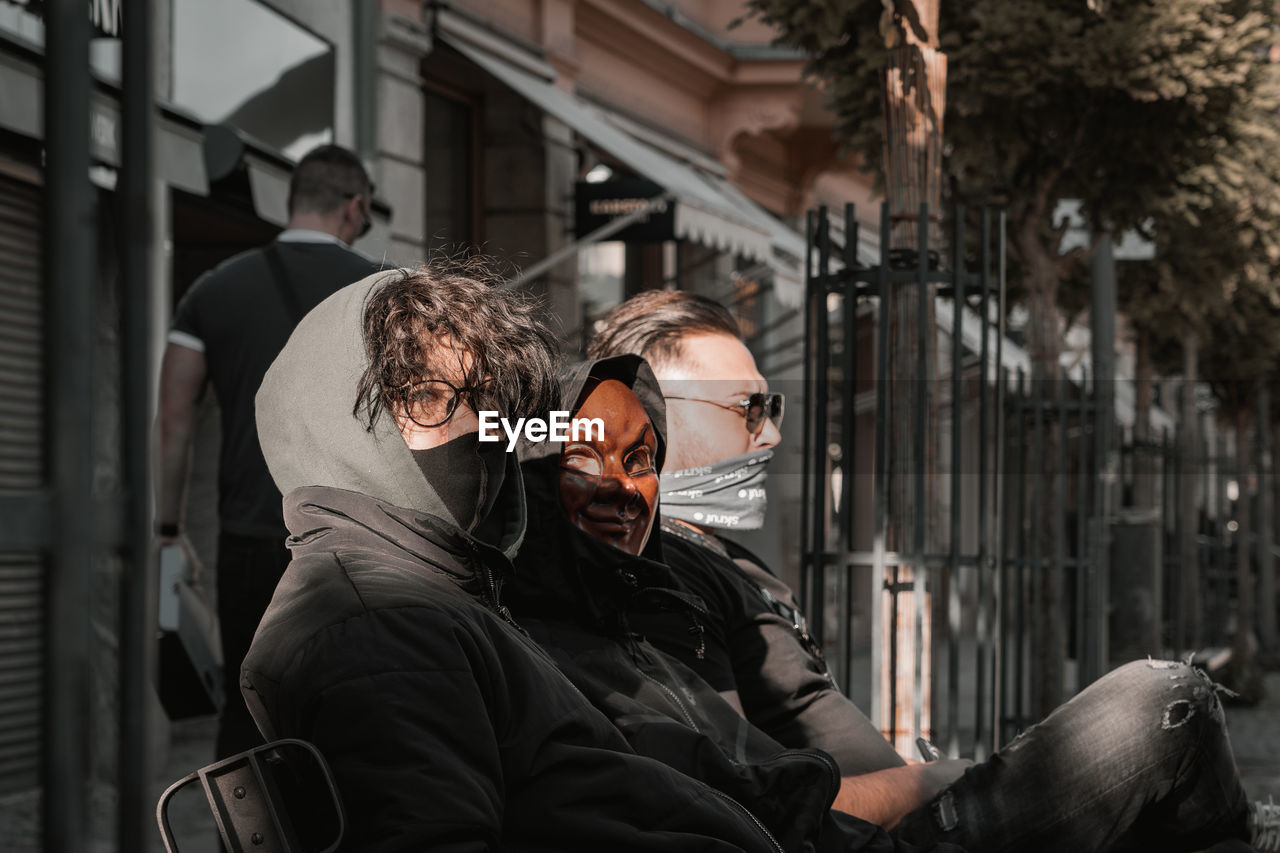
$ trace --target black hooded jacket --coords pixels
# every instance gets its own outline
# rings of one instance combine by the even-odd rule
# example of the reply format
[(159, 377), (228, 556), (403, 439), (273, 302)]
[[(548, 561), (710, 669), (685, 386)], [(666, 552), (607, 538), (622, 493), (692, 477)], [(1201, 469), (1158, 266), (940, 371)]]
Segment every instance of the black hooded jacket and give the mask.
[[(692, 670), (648, 643), (630, 627), (635, 613), (685, 621), (691, 648), (699, 643), (700, 601), (677, 591), (669, 568), (662, 563), (656, 527), (642, 556), (634, 556), (588, 535), (570, 522), (559, 504), (559, 443), (523, 444), (522, 461), (530, 522), (528, 535), (516, 560), (517, 572), (506, 599), (515, 617), (587, 697), (610, 718), (636, 750), (712, 785), (750, 808), (787, 850), (894, 850), (894, 842), (877, 826), (829, 811), (841, 780), (835, 762), (820, 750), (788, 750), (746, 721)], [(561, 390), (566, 407), (578, 399), (589, 377), (618, 379), (631, 387), (644, 406), (660, 438), (659, 465), (666, 419), (660, 391), (647, 365), (636, 356), (622, 356), (575, 366), (564, 373)]]
[(352, 414), (357, 379), (366, 364), (359, 330), (364, 303), (381, 278), (376, 276), (340, 291), (307, 316), (269, 372), (256, 400), (259, 429), (266, 458), (284, 498), (293, 559), (258, 630), (242, 671), (243, 694), (266, 737), (296, 737), (315, 742), (333, 769), (349, 822), (344, 849), (366, 851), (485, 850), (766, 851), (778, 849), (754, 818), (730, 798), (633, 751), (607, 718), (590, 705), (541, 650), (513, 625), (499, 598), (526, 525), (520, 471), (512, 454), (495, 512), (502, 523), (492, 545), (460, 530), (415, 462), (390, 417), (381, 417), (370, 432)]

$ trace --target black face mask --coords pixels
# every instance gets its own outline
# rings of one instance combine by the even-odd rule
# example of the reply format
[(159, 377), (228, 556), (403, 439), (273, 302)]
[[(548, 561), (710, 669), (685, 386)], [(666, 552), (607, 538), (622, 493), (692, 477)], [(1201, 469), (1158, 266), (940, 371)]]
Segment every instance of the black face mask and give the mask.
[(477, 433), (473, 432), (460, 436), (434, 448), (410, 450), (423, 474), (463, 529), (470, 531), (489, 514), (493, 507), (505, 477), (506, 455), (501, 442), (479, 442)]

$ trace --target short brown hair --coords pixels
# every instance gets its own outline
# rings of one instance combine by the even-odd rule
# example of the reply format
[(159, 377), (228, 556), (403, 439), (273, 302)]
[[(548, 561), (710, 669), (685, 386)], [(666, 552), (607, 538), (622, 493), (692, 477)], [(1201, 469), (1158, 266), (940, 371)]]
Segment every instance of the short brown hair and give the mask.
[(406, 271), (377, 288), (369, 298), (363, 317), (364, 340), (369, 363), (358, 384), (354, 415), (363, 413), (370, 430), (382, 409), (399, 415), (406, 406), (405, 389), (421, 379), (438, 377), (442, 366), (432, 342), (441, 335), (450, 335), (458, 353), (468, 353), (473, 360), (462, 381), (465, 386), (484, 386), (471, 397), (476, 410), (496, 410), (504, 417), (542, 416), (558, 403), (558, 342), (539, 317), (539, 305), (528, 295), (504, 288), (485, 260), (473, 258), (426, 265)]
[(358, 195), (372, 196), (372, 184), (362, 163), (355, 153), (338, 145), (322, 145), (308, 152), (299, 162), (292, 173), (287, 202), (287, 211), (291, 216), (296, 213), (330, 213), (342, 205), (346, 200)]
[(728, 308), (709, 298), (684, 290), (649, 290), (636, 295), (616, 307), (607, 315), (587, 348), (587, 357), (595, 359), (630, 353), (640, 355), (654, 365), (681, 358), (681, 339), (696, 334), (722, 334), (741, 339), (741, 330)]

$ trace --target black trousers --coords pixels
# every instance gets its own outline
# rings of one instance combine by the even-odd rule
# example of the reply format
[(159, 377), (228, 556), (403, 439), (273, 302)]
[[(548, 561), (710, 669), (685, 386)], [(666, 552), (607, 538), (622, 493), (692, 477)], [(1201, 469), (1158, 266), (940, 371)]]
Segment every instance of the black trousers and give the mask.
[(223, 533), (219, 536), (217, 560), (218, 615), (224, 664), (225, 705), (220, 719), (216, 745), (216, 757), (221, 759), (264, 743), (240, 693), (240, 669), (259, 623), (292, 556), (284, 544), (284, 538), (259, 538)]

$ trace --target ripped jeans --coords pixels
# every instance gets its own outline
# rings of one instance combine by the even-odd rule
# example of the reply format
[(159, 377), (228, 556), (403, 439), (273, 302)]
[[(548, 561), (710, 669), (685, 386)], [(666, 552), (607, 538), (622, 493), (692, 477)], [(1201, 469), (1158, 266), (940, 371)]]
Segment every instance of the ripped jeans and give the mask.
[(923, 847), (939, 842), (953, 842), (975, 853), (1018, 851), (1077, 853), (1111, 850), (1197, 851), (1229, 838), (1247, 839), (1248, 800), (1239, 780), (1215, 685), (1199, 671), (1177, 662), (1137, 661), (1110, 672), (1015, 739), (989, 760), (973, 767), (930, 803), (908, 814), (890, 834)]

